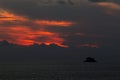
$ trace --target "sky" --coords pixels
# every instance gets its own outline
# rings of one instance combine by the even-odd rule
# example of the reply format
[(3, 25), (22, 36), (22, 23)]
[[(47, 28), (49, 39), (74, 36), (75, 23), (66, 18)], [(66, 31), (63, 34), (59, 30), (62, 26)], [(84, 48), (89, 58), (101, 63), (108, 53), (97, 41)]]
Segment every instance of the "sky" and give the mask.
[(120, 14), (120, 0), (108, 0), (100, 2), (98, 1), (94, 2), (91, 0), (73, 0), (69, 1), (65, 0), (54, 0), (0, 0), (0, 41), (5, 40), (6, 40), (11, 43), (21, 45), (31, 45), (35, 43), (40, 44), (44, 43), (45, 45), (55, 44), (62, 47), (66, 47), (73, 46), (77, 47), (86, 46), (94, 47), (107, 46), (115, 46), (119, 45), (120, 37)]

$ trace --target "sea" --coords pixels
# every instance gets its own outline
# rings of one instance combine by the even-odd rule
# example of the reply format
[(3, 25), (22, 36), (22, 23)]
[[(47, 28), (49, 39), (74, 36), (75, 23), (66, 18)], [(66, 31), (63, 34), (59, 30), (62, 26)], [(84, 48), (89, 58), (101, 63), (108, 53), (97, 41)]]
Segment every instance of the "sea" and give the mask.
[(120, 80), (120, 64), (109, 64), (105, 63), (107, 64), (96, 63), (88, 62), (89, 63), (72, 64), (1, 64), (0, 67), (0, 80)]

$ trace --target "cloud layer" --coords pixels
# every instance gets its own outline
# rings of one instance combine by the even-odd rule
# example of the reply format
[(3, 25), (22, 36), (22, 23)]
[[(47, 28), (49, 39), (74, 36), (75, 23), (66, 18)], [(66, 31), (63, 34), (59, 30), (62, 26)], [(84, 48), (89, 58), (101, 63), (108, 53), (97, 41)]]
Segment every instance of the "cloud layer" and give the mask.
[[(120, 9), (119, 0), (110, 1), (104, 2), (96, 2), (98, 3), (91, 2), (87, 0), (80, 0), (82, 1), (77, 0), (73, 1), (75, 5), (61, 4), (56, 4), (54, 0), (54, 4), (50, 5), (44, 5), (38, 0), (10, 0), (12, 1), (6, 0), (0, 0), (0, 40), (7, 40), (10, 42), (17, 44), (25, 45), (29, 45), (35, 43), (42, 44), (40, 43), (51, 44), (57, 44), (57, 45), (65, 47), (70, 45), (75, 46), (95, 46), (102, 45), (106, 46), (115, 45), (119, 44), (120, 36), (119, 38), (120, 31), (119, 33), (120, 22), (119, 24), (120, 18)], [(79, 3), (79, 4), (76, 3), (80, 2)]]

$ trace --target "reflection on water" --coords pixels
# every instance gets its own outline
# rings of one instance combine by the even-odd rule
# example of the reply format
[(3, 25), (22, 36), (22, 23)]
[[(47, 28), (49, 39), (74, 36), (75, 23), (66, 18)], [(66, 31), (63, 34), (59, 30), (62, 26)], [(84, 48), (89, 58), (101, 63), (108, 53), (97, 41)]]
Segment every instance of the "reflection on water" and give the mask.
[(120, 71), (119, 67), (120, 67), (119, 65), (111, 65), (113, 66), (108, 65), (104, 65), (100, 66), (101, 65), (88, 64), (90, 65), (87, 64), (83, 65), (1, 65), (0, 68), (0, 80), (120, 80)]

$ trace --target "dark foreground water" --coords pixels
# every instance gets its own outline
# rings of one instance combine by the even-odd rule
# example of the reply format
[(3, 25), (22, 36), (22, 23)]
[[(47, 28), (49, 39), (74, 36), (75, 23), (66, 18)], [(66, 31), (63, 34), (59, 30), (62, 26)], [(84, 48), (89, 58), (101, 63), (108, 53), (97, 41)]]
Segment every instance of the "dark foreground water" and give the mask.
[(91, 63), (84, 63), (86, 64), (72, 65), (37, 65), (39, 64), (35, 65), (26, 65), (18, 64), (20, 65), (10, 64), (4, 64), (0, 65), (0, 80), (120, 80), (120, 65), (114, 65), (116, 64), (112, 65), (103, 64)]

